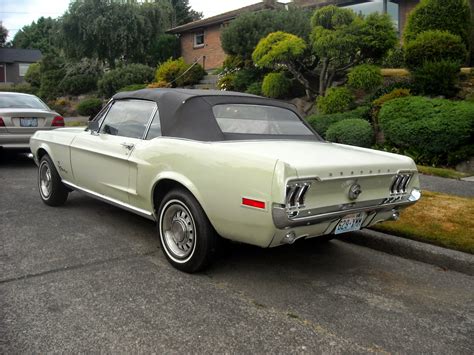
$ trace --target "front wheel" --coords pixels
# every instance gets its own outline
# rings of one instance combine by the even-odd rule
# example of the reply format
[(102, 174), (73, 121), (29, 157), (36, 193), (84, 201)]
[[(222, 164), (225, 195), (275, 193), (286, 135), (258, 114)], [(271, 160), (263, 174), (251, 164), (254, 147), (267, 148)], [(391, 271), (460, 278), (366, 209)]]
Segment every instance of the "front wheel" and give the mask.
[(48, 155), (44, 155), (40, 161), (38, 172), (38, 186), (41, 199), (46, 204), (50, 206), (58, 206), (62, 205), (66, 202), (68, 195), (68, 191), (62, 182), (60, 177), (52, 161)]
[(158, 229), (160, 239), (160, 243), (167, 260), (176, 268), (182, 271), (190, 273), (200, 271), (210, 263), (216, 252), (218, 237), (215, 231), (202, 208), (198, 202), (188, 191), (177, 189), (168, 193), (161, 202), (159, 210)]

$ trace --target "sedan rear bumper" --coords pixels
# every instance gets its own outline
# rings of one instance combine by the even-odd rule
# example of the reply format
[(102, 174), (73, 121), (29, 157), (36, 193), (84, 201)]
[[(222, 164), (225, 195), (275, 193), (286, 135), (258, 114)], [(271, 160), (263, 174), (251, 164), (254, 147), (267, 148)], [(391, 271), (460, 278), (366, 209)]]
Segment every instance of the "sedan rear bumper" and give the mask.
[(34, 134), (6, 134), (2, 133), (1, 135), (0, 133), (0, 147), (9, 148), (29, 148), (29, 141), (31, 137)]

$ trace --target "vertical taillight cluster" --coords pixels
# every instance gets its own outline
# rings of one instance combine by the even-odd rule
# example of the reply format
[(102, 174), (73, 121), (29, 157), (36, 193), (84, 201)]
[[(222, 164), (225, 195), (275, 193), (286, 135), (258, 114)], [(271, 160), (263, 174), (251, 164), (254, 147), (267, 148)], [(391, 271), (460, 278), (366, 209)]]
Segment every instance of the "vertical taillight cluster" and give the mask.
[(301, 208), (305, 206), (305, 198), (308, 191), (312, 183), (306, 182), (296, 182), (294, 183), (288, 183), (286, 189), (286, 207), (290, 209), (295, 208)]
[(407, 188), (410, 181), (413, 175), (408, 173), (399, 173), (393, 178), (392, 183), (390, 187), (390, 192), (392, 195), (395, 194), (403, 194), (407, 192)]
[(64, 119), (62, 116), (55, 116), (52, 121), (52, 124), (50, 124), (54, 127), (63, 127), (65, 126)]

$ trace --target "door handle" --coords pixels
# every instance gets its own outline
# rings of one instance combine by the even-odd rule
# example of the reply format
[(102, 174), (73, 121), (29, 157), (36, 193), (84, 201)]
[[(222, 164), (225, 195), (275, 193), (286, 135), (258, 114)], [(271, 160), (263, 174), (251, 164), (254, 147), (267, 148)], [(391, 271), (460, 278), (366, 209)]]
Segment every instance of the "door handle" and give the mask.
[(123, 145), (122, 146), (129, 150), (132, 150), (134, 146), (134, 144), (124, 142), (119, 144)]

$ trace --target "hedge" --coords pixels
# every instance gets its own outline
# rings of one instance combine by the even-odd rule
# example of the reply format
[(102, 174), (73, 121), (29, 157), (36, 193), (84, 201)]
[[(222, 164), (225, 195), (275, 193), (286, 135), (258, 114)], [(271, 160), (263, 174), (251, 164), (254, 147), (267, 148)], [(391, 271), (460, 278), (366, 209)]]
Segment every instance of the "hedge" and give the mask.
[(379, 121), (387, 142), (411, 154), (420, 162), (432, 164), (454, 164), (466, 158), (469, 153), (467, 147), (472, 146), (472, 141), (474, 134), (474, 103), (458, 101), (458, 102), (442, 99), (431, 99), (423, 97), (413, 96), (389, 101), (382, 106), (379, 115)]
[(98, 98), (89, 98), (81, 101), (77, 106), (77, 112), (82, 116), (87, 116), (91, 117), (96, 115), (101, 110), (102, 106), (102, 102), (103, 101)]
[(325, 115), (311, 115), (306, 118), (307, 122), (314, 128), (316, 132), (324, 138), (326, 138), (326, 133), (329, 127), (333, 124), (343, 120), (350, 119), (368, 119), (370, 107), (362, 106), (354, 110), (342, 113), (331, 114)]
[(380, 67), (373, 65), (367, 64), (363, 64), (355, 67), (349, 72), (348, 77), (348, 85), (353, 89), (359, 89), (364, 91), (369, 92), (373, 91), (382, 85), (383, 79)]
[(329, 127), (326, 133), (326, 139), (332, 142), (351, 145), (368, 148), (371, 147), (374, 141), (374, 132), (371, 125), (368, 121), (361, 119), (345, 119), (333, 124)]
[(98, 84), (99, 92), (105, 97), (110, 97), (123, 87), (134, 84), (150, 83), (153, 80), (154, 72), (153, 68), (140, 64), (132, 64), (114, 69), (104, 74), (104, 76), (99, 80)]
[(288, 97), (291, 87), (291, 81), (282, 73), (269, 73), (264, 77), (261, 89), (263, 94), (264, 95), (271, 98), (283, 98)]

